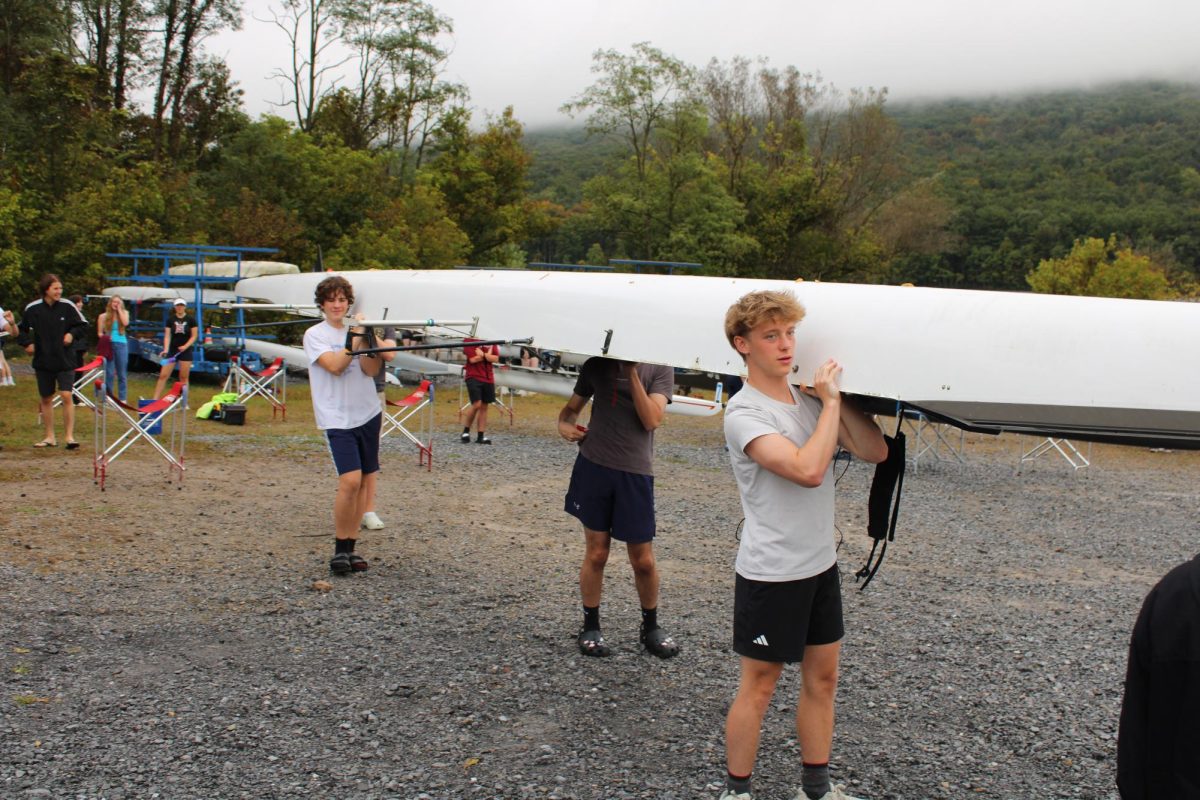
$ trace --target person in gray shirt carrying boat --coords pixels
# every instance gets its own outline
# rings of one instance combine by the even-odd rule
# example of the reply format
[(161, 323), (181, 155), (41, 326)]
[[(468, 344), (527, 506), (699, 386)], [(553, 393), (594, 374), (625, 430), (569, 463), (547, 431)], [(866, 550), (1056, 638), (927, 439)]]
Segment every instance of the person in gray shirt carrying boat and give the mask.
[[(642, 610), (640, 641), (653, 655), (670, 659), (680, 648), (658, 624), (659, 574), (653, 550), (655, 527), (653, 487), (653, 433), (661, 423), (673, 389), (673, 372), (670, 367), (639, 364), (598, 357), (585, 361), (571, 397), (558, 416), (558, 430), (565, 440), (580, 444), (565, 501), (565, 511), (579, 519), (585, 530), (585, 556), (579, 573), (584, 622), (576, 642), (583, 655), (606, 656), (612, 652), (601, 634), (599, 612), (604, 570), (613, 538), (625, 542)], [(593, 399), (590, 425), (586, 429), (576, 423), (589, 398)]]

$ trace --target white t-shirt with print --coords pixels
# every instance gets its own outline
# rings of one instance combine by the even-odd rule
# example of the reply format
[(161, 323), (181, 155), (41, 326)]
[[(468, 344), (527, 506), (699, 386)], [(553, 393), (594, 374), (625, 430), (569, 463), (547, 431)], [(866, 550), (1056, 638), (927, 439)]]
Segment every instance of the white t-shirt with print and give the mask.
[(322, 430), (356, 428), (367, 423), (381, 412), (380, 406), (373, 379), (362, 371), (359, 357), (355, 357), (346, 371), (339, 375), (333, 374), (317, 363), (319, 357), (328, 352), (344, 352), (348, 327), (334, 328), (325, 320), (308, 329), (304, 336), (304, 349), (309, 365), (309, 375), (312, 400), (317, 427)]
[(729, 402), (725, 411), (724, 428), (734, 474), (739, 488), (745, 520), (736, 561), (736, 573), (752, 580), (774, 582), (798, 580), (819, 575), (836, 563), (834, 527), (834, 482), (831, 462), (819, 487), (808, 488), (781, 477), (761, 466), (745, 453), (745, 448), (754, 440), (767, 434), (782, 434), (798, 447), (803, 446), (812, 435), (823, 407), (820, 401), (790, 387), (795, 401), (789, 404), (772, 399), (747, 383)]

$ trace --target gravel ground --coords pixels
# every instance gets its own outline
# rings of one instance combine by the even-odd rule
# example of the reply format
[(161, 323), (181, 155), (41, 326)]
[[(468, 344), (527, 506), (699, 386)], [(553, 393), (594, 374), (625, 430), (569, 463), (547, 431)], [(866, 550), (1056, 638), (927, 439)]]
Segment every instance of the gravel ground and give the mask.
[[(495, 430), (496, 446), (458, 445), (451, 427), (439, 430), (435, 471), (417, 470), (412, 448), (387, 439), (379, 509), (389, 527), (361, 540), (374, 568), (319, 592), (312, 583), (327, 578), (332, 481), (326, 453), (313, 435), (244, 442), (235, 429), (205, 428), (182, 491), (161, 481), (161, 462), (132, 454), (119, 462), (103, 495), (87, 479), (87, 455), (0, 452), (5, 519), (0, 566), (0, 681), (0, 796), (7, 798), (715, 798), (723, 771), (723, 719), (737, 682), (737, 660), (729, 648), (736, 527), (742, 515), (715, 419), (681, 438), (666, 429), (658, 446), (658, 554), (664, 582), (660, 618), (682, 644), (681, 656), (663, 663), (637, 649), (638, 605), (624, 554), (614, 548), (602, 611), (613, 658), (587, 660), (574, 650), (581, 535), (560, 507), (573, 454), (546, 419), (531, 427)], [(1128, 635), (1142, 597), (1159, 576), (1197, 551), (1197, 454), (1097, 447), (1094, 468), (1073, 475), (1061, 460), (1015, 475), (1017, 441), (968, 437), (966, 465), (924, 464), (907, 478), (898, 539), (868, 591), (854, 591), (852, 574), (866, 556), (865, 503), (871, 468), (852, 463), (838, 486), (847, 625), (833, 770), (835, 779), (865, 798), (1114, 798), (1115, 747)], [(755, 779), (757, 798), (789, 798), (800, 776), (792, 721), (798, 676), (789, 669), (767, 717)]]

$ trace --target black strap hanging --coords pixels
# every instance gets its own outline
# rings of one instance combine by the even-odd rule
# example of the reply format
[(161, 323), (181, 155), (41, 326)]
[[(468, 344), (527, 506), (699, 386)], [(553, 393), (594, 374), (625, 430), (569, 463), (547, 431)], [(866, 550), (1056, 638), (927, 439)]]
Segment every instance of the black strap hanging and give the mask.
[(905, 434), (901, 430), (903, 417), (902, 412), (897, 414), (898, 422), (895, 437), (884, 436), (888, 449), (887, 459), (877, 465), (870, 490), (868, 508), (868, 534), (874, 541), (866, 562), (855, 574), (856, 580), (861, 580), (860, 591), (867, 587), (882, 564), (889, 542), (894, 540), (906, 464)]

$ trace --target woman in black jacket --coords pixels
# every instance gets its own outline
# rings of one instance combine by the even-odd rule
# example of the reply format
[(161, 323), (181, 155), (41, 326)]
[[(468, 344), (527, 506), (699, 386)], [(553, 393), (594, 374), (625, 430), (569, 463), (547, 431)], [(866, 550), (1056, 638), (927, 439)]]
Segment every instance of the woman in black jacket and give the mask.
[(64, 409), (66, 449), (78, 449), (79, 445), (74, 436), (74, 407), (72, 403), (72, 393), (75, 374), (75, 360), (72, 344), (86, 335), (87, 325), (86, 320), (74, 304), (62, 299), (63, 284), (55, 274), (45, 274), (39, 282), (39, 298), (26, 306), (18, 327), (19, 333), (18, 342), (33, 356), (32, 363), (37, 380), (40, 400), (40, 412), (44, 428), (44, 437), (35, 447), (43, 448), (56, 446), (53, 422), (52, 403), (55, 390), (61, 395)]

